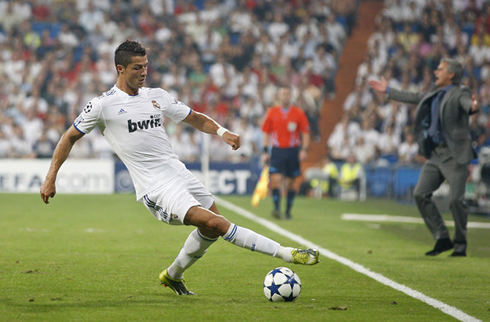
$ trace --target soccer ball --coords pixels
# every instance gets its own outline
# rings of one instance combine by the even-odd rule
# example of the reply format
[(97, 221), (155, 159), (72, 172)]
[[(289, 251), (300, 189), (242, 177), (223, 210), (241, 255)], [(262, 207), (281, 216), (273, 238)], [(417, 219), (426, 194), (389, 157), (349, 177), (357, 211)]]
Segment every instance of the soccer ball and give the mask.
[(272, 302), (287, 302), (294, 301), (299, 295), (301, 291), (301, 282), (299, 276), (295, 272), (290, 269), (286, 267), (279, 267), (270, 271), (266, 276), (264, 280), (263, 287), (264, 293), (267, 299)]

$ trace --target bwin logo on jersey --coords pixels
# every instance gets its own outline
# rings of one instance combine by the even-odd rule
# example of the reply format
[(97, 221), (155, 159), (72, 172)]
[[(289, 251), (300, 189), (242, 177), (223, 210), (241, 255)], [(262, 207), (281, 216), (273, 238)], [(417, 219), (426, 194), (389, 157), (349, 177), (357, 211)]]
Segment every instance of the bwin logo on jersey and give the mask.
[(128, 129), (129, 133), (135, 132), (137, 129), (144, 130), (151, 128), (154, 128), (162, 126), (161, 119), (159, 115), (153, 115), (149, 117), (151, 118), (146, 120), (133, 122), (130, 118), (128, 121)]

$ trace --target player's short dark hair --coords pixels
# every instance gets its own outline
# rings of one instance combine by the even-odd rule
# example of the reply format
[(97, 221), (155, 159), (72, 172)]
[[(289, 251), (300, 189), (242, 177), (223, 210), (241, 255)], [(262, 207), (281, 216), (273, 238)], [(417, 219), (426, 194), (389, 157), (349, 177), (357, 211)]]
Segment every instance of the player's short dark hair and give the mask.
[(146, 56), (146, 49), (139, 42), (130, 40), (126, 40), (125, 42), (121, 43), (118, 47), (115, 52), (115, 65), (121, 65), (126, 68), (131, 62), (132, 57), (137, 56)]

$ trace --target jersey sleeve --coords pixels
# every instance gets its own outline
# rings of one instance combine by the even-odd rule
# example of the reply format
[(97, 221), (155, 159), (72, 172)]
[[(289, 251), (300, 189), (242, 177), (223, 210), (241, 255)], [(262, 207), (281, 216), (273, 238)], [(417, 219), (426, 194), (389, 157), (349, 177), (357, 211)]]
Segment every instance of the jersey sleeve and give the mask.
[(271, 118), (272, 109), (270, 108), (267, 112), (264, 122), (262, 126), (262, 132), (269, 134), (272, 132), (272, 116)]
[(165, 106), (162, 110), (164, 116), (172, 119), (175, 123), (179, 123), (187, 117), (191, 113), (192, 109), (184, 103), (177, 101), (174, 97), (164, 90), (160, 88), (164, 101), (166, 102)]
[(83, 110), (73, 123), (73, 125), (80, 133), (86, 134), (92, 131), (94, 127), (98, 124), (100, 117), (102, 108), (99, 100), (95, 98), (90, 101), (87, 104), (83, 109)]

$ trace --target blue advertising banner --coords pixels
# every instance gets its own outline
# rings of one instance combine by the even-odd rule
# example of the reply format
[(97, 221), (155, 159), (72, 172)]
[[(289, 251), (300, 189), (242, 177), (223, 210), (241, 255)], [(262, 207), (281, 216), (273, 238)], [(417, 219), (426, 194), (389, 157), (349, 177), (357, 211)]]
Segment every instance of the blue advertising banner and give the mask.
[[(229, 163), (210, 163), (210, 169), (208, 179), (209, 181), (206, 185), (210, 192), (214, 194), (228, 195), (232, 194), (243, 195), (248, 195), (252, 194), (260, 172), (252, 162), (250, 163), (241, 163), (237, 164)], [(128, 170), (122, 162), (115, 162), (115, 193), (134, 193), (134, 188)], [(204, 176), (201, 171), (201, 163), (187, 163), (186, 165), (189, 170), (197, 176), (200, 180), (204, 182)]]

